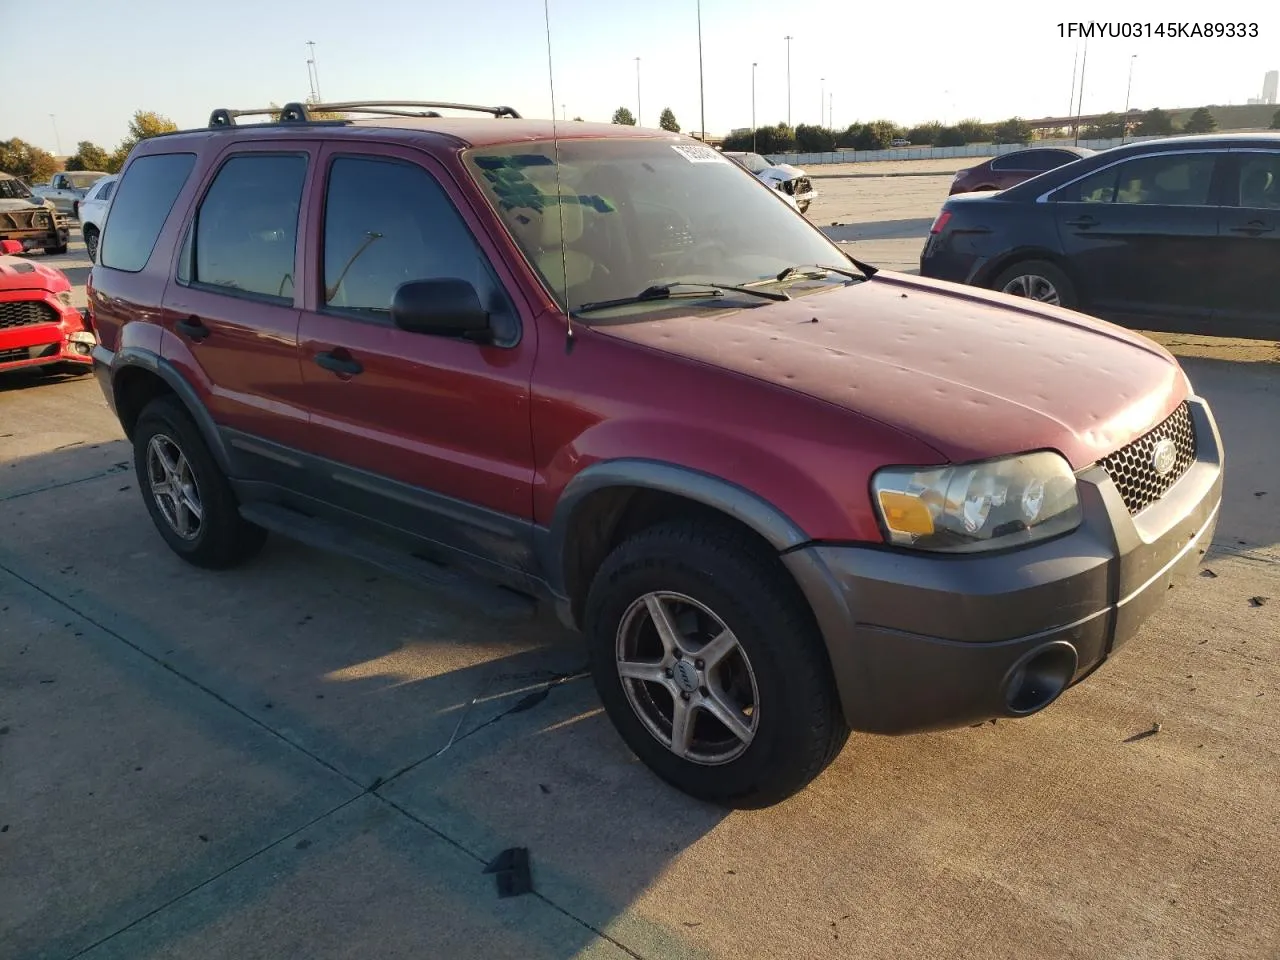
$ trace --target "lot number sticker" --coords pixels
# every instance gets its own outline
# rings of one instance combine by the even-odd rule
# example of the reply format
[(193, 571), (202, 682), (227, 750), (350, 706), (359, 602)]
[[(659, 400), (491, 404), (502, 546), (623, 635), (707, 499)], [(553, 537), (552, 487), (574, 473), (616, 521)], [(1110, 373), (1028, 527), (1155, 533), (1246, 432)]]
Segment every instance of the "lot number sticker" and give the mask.
[(724, 163), (728, 162), (718, 151), (706, 146), (684, 145), (671, 145), (673, 149), (691, 163)]

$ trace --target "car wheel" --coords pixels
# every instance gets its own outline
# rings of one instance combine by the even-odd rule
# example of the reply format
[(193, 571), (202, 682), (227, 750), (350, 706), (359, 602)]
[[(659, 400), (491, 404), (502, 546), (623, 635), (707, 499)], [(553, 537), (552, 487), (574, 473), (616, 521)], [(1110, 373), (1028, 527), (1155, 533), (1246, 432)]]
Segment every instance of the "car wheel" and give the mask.
[(97, 252), (99, 243), (99, 232), (91, 227), (84, 230), (84, 240), (87, 250), (91, 262), (96, 263)]
[(630, 749), (661, 778), (693, 797), (731, 807), (763, 807), (779, 802), (803, 788), (838, 754), (848, 735), (823, 644), (804, 598), (781, 566), (745, 534), (705, 523), (686, 521), (658, 525), (629, 538), (609, 555), (592, 582), (584, 618), (594, 682), (610, 719)]
[(68, 249), (68, 245), (66, 244), (56, 246), (43, 248), (46, 255), (61, 255), (67, 253)]
[(260, 550), (266, 538), (266, 531), (245, 521), (239, 513), (237, 499), (187, 411), (175, 396), (159, 396), (145, 407), (135, 427), (133, 440), (136, 475), (148, 510), (161, 536), (173, 551), (193, 565), (214, 569), (230, 568), (250, 558)]
[(1000, 292), (1074, 310), (1078, 303), (1076, 291), (1069, 277), (1055, 264), (1045, 261), (1023, 261), (1009, 267), (999, 274), (992, 284), (992, 288)]

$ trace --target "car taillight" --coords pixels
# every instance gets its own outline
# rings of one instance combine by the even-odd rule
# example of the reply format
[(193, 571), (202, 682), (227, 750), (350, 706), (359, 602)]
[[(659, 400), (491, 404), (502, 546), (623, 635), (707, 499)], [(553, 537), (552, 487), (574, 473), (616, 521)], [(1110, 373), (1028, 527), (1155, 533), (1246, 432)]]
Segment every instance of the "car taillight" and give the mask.
[(930, 234), (937, 234), (941, 232), (952, 217), (952, 213), (943, 209), (936, 218), (930, 229)]

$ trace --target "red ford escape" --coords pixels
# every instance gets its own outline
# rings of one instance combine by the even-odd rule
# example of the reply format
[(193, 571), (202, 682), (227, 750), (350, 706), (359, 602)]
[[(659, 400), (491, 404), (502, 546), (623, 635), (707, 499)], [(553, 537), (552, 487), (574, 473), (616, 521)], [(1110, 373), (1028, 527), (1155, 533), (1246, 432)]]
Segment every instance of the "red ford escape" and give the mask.
[(128, 158), (92, 275), (96, 373), (132, 444), (143, 498), (162, 538), (191, 564), (221, 568), (247, 560), (272, 531), (501, 601), (519, 594), (553, 603), (565, 624), (585, 632), (600, 698), (625, 742), (661, 777), (694, 796), (738, 807), (772, 804), (802, 788), (840, 751), (850, 729), (895, 735), (1036, 713), (1114, 654), (1208, 549), (1218, 515), (1224, 466), (1216, 422), (1170, 353), (1141, 336), (1076, 313), (982, 290), (892, 274), (857, 263), (749, 173), (693, 139), (661, 131), (592, 124), (523, 120), (509, 108), (468, 108), (491, 116), (439, 116), (440, 104), (328, 104), (352, 119), (320, 122), (292, 103), (275, 123), (237, 124), (238, 111), (215, 111), (208, 128), (143, 140)]

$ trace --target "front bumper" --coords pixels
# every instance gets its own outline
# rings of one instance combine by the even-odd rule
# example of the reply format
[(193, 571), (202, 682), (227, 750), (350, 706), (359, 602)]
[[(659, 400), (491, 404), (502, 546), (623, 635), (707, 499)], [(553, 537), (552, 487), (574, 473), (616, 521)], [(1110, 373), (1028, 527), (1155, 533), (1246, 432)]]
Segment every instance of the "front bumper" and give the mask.
[(1162, 498), (1134, 517), (1129, 514), (1114, 483), (1102, 467), (1094, 465), (1078, 475), (1084, 521), (1073, 533), (1029, 547), (990, 555), (942, 556), (880, 548), (813, 545), (783, 556), (809, 599), (827, 644), (846, 717), (855, 730), (891, 734), (950, 728), (995, 718), (1024, 716), (1044, 708), (1065, 688), (1081, 680), (1119, 649), (1163, 602), (1167, 592), (1193, 571), (1209, 548), (1216, 527), (1222, 495), (1222, 451), (1219, 433), (1207, 404), (1195, 397), (1188, 401), (1197, 436), (1197, 459)]
[(58, 321), (36, 323), (0, 329), (0, 371), (67, 363), (88, 365), (92, 363), (92, 351), (97, 342), (85, 314), (78, 310), (50, 302), (59, 315)]

